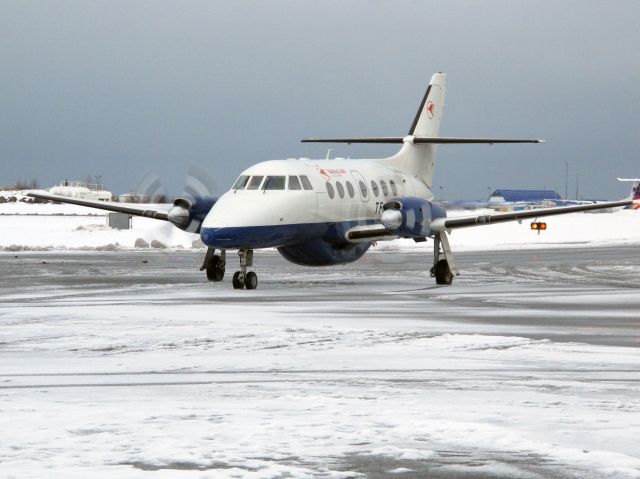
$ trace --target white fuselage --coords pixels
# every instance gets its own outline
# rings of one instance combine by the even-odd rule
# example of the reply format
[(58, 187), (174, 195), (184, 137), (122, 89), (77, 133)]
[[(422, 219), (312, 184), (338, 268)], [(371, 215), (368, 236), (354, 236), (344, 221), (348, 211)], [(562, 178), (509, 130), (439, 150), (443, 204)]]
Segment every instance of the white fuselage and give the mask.
[[(249, 189), (247, 183), (241, 188), (232, 188), (219, 198), (203, 222), (202, 229), (261, 227), (357, 221), (379, 220), (382, 204), (392, 198), (411, 196), (432, 200), (432, 193), (422, 181), (382, 164), (379, 160), (323, 160), (293, 159), (261, 162), (245, 170), (241, 175), (249, 177), (248, 184), (252, 178), (262, 177), (259, 184)], [(312, 189), (292, 189), (292, 176), (299, 179), (303, 176), (308, 178)], [(286, 177), (283, 189), (268, 189), (267, 177)]]

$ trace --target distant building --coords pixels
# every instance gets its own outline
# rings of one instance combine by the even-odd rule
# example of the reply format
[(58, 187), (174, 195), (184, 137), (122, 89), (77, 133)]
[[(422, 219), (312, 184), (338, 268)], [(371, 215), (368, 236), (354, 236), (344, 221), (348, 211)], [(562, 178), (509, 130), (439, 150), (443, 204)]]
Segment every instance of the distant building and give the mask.
[(110, 201), (112, 198), (112, 193), (104, 189), (104, 186), (100, 183), (91, 183), (80, 181), (76, 181), (62, 180), (60, 184), (49, 189), (51, 194), (76, 198), (101, 201)]
[(496, 189), (490, 196), (488, 201), (490, 204), (509, 203), (526, 203), (528, 204), (563, 201), (561, 195), (552, 190), (524, 190)]
[(129, 192), (118, 196), (118, 201), (124, 203), (149, 203), (150, 200), (147, 194), (133, 192)]

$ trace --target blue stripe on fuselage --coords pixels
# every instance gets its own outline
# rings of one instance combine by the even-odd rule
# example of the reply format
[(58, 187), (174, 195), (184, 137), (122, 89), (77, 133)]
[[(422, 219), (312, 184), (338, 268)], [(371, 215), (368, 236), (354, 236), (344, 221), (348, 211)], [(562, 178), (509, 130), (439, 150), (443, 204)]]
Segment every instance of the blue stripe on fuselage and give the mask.
[(204, 244), (210, 247), (222, 249), (255, 249), (294, 245), (317, 239), (322, 239), (330, 243), (339, 244), (347, 242), (344, 237), (347, 230), (357, 225), (378, 223), (378, 220), (349, 221), (325, 223), (313, 223), (258, 226), (213, 228), (209, 227), (202, 228), (200, 235)]

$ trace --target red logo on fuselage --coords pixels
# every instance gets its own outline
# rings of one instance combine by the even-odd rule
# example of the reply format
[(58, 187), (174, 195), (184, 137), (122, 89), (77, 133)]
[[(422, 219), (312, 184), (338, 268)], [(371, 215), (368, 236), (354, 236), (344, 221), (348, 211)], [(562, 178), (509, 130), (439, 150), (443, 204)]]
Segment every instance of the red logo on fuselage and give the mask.
[(320, 169), (319, 167), (318, 171), (319, 173), (324, 179), (329, 180), (333, 175), (333, 177), (337, 176), (341, 176), (347, 173), (346, 169), (340, 168), (334, 168)]
[(325, 169), (319, 169), (319, 172), (322, 177), (327, 180), (331, 179), (330, 178), (330, 176)]
[(435, 105), (430, 100), (429, 102), (428, 100), (426, 109), (427, 113), (429, 119), (433, 119), (435, 110)]

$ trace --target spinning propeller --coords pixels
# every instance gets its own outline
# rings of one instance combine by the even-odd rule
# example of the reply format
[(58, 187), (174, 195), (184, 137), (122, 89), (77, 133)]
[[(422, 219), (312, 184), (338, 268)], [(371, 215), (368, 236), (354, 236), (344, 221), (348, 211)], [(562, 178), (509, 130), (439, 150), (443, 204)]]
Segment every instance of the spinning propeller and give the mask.
[[(218, 198), (215, 193), (218, 189), (213, 178), (202, 168), (190, 164), (186, 176), (182, 196), (173, 199), (173, 204), (167, 213), (167, 219), (174, 226), (184, 231), (192, 233), (198, 233), (202, 222), (204, 218)], [(140, 181), (135, 192), (143, 195), (150, 202), (166, 202), (166, 191), (158, 175), (154, 172), (150, 172)]]

